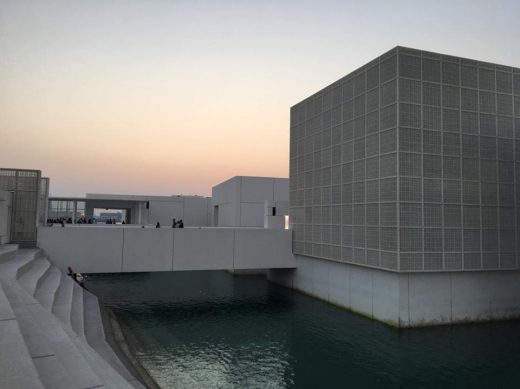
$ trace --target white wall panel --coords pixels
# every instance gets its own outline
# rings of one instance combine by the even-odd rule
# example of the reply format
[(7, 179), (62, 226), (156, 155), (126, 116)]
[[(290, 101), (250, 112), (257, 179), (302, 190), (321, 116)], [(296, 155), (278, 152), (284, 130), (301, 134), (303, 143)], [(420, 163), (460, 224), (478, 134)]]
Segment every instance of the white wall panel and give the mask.
[(120, 272), (122, 268), (123, 238), (123, 228), (119, 227), (92, 226), (86, 227), (76, 227), (68, 226), (64, 228), (60, 227), (40, 227), (38, 230), (38, 244), (45, 252), (55, 264), (63, 270), (67, 270), (67, 266), (71, 266), (74, 271), (87, 273), (92, 272), (101, 273)]
[(240, 227), (264, 227), (264, 203), (240, 203)]
[(185, 215), (184, 210), (184, 205), (182, 199), (178, 201), (165, 202), (163, 201), (150, 201), (150, 206), (149, 210), (145, 210), (145, 214), (148, 213), (148, 224), (155, 224), (158, 222), (163, 226), (171, 226), (173, 217), (178, 221), (180, 219), (184, 219)]
[(271, 230), (260, 228), (262, 229), (235, 229), (235, 241), (234, 268), (241, 269), (258, 269), (288, 267), (294, 267), (294, 259), (292, 255), (292, 231), (286, 230)]
[(139, 272), (162, 271), (171, 271), (173, 258), (173, 233), (174, 229), (170, 228), (151, 229), (129, 228), (124, 230), (123, 262), (122, 269), (123, 272)]
[(201, 198), (193, 197), (186, 197), (184, 200), (184, 217), (183, 221), (186, 227), (189, 226), (209, 226), (207, 215), (207, 208), (208, 198), (199, 197)]
[(234, 237), (234, 230), (225, 228), (219, 229), (215, 228), (201, 229), (192, 228), (186, 229), (174, 229), (174, 251), (173, 270), (202, 270), (225, 269), (233, 269)]
[(274, 187), (273, 178), (255, 177), (241, 177), (241, 202), (262, 202), (262, 203), (266, 200), (274, 200)]
[(274, 200), (277, 201), (289, 201), (289, 180), (286, 178), (275, 178), (274, 181)]

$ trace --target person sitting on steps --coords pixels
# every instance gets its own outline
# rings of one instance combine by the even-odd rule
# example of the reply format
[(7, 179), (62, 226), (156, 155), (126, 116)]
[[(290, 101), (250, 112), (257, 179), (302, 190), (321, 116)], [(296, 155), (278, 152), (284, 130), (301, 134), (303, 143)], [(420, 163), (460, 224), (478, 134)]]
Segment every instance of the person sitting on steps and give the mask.
[(67, 275), (69, 276), (81, 286), (83, 287), (86, 280), (86, 276), (84, 276), (80, 273), (75, 273), (70, 266), (68, 266), (67, 271)]

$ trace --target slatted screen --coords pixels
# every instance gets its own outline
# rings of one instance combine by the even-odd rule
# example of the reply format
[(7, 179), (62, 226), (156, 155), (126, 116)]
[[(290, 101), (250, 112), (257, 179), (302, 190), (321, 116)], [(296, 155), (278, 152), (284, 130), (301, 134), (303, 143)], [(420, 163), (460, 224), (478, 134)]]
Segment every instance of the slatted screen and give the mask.
[(504, 269), (518, 268), (520, 247), (517, 243), (520, 212), (516, 205), (520, 202), (520, 69), (398, 47), (392, 50), (291, 108), (290, 212), (295, 242), (294, 253), (398, 271), (438, 271)]

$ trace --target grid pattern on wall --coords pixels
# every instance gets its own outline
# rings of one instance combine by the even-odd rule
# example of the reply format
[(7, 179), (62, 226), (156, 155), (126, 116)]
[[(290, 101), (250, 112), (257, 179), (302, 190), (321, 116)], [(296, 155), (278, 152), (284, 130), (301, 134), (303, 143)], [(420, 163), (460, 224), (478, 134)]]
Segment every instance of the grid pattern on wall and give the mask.
[(397, 47), (291, 108), (290, 197), (290, 219), (294, 234), (294, 253), (399, 271), (477, 270), (518, 268), (517, 226), (520, 222), (518, 207), (520, 196), (520, 165), (520, 69), (410, 49)]
[(12, 216), (10, 232), (11, 230), (11, 235), (10, 239), (12, 243), (17, 243), (30, 246), (36, 244), (37, 234), (37, 228), (39, 212), (39, 203), (41, 179), (41, 172), (36, 170), (12, 169), (0, 168), (0, 190), (8, 191), (13, 193)]

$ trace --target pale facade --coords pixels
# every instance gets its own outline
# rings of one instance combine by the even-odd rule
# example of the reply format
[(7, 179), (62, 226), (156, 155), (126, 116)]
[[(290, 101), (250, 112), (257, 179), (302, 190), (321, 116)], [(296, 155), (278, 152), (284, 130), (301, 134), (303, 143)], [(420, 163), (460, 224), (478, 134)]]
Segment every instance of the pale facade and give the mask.
[(287, 214), (287, 205), (289, 194), (287, 178), (256, 177), (236, 176), (213, 187), (211, 200), (212, 206), (212, 210), (213, 226), (222, 227), (264, 227), (266, 212), (266, 200), (271, 209), (278, 203), (280, 212)]
[(3, 229), (7, 228), (9, 232), (8, 237), (3, 239), (13, 243), (17, 243), (24, 246), (35, 246), (37, 238), (37, 227), (42, 219), (42, 212), (40, 205), (45, 204), (48, 194), (48, 188), (49, 178), (41, 178), (41, 171), (28, 169), (18, 169), (0, 168), (0, 189), (11, 194), (11, 208), (10, 214), (5, 216), (10, 219), (3, 223), (9, 225)]
[(172, 196), (122, 195), (115, 194), (87, 194), (85, 198), (51, 197), (49, 201), (48, 217), (52, 219), (64, 218), (66, 220), (70, 218), (74, 224), (81, 218), (95, 222), (94, 209), (109, 210), (124, 210), (126, 214), (125, 224), (154, 225), (158, 222), (163, 226), (171, 226), (174, 218), (178, 221), (182, 219), (185, 226), (209, 226), (211, 222), (210, 213), (210, 199), (202, 196), (186, 196), (182, 195)]
[(518, 211), (520, 183), (515, 175), (520, 169), (520, 69), (411, 49), (397, 47), (291, 108), (291, 160), (290, 167), (291, 219), (295, 235), (294, 253), (396, 271), (430, 271), (518, 269)]
[(520, 212), (520, 69), (407, 48), (396, 47), (291, 108), (290, 171), (290, 219), (294, 234), (293, 248), (297, 270), (272, 270), (269, 275), (271, 280), (393, 325), (402, 327), (515, 318), (520, 317), (520, 247), (518, 243)]

